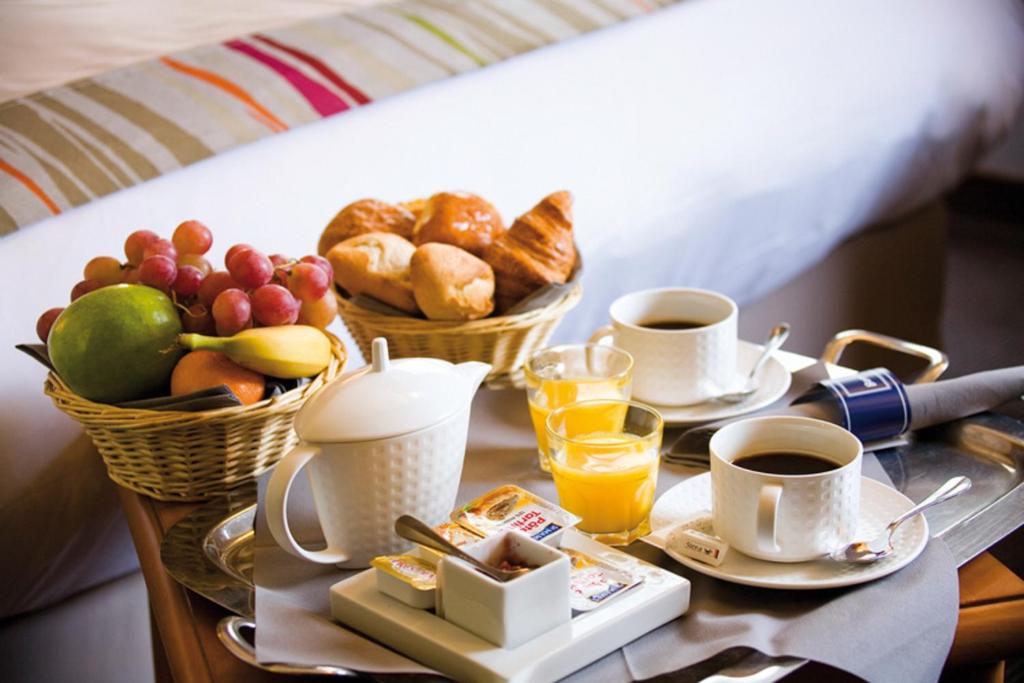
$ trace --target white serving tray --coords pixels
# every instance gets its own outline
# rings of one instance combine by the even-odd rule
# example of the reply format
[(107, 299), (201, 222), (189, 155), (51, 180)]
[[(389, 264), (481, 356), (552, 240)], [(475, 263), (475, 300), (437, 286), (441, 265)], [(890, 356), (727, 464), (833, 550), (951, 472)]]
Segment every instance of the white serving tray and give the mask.
[(576, 613), (571, 621), (513, 649), (500, 648), (428, 611), (410, 607), (377, 591), (374, 570), (369, 570), (333, 585), (330, 590), (331, 611), (335, 619), (456, 680), (488, 682), (494, 681), (539, 682), (558, 680), (683, 614), (689, 606), (690, 582), (684, 578), (597, 542), (573, 530), (566, 530), (560, 546), (581, 551), (645, 576), (644, 582), (593, 611)]

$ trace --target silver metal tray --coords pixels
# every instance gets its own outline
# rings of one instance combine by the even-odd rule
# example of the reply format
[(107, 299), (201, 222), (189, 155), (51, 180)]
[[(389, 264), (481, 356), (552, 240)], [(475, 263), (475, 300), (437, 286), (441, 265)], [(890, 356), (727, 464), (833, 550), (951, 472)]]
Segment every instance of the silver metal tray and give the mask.
[[(952, 475), (961, 474), (973, 479), (972, 491), (925, 513), (934, 536), (944, 539), (959, 567), (1024, 524), (1024, 422), (1002, 415), (983, 414), (914, 434), (907, 444), (875, 452), (895, 487), (917, 503)], [(254, 595), (252, 566), (256, 492), (255, 484), (235, 491), (230, 497), (209, 502), (173, 527), (165, 537), (160, 555), (169, 573), (183, 585), (240, 616), (225, 617), (218, 626), (218, 634), (226, 648), (245, 662), (273, 671), (351, 676), (355, 673), (333, 667), (298, 667), (288, 664), (257, 664), (253, 645), (242, 633), (253, 629)], [(769, 657), (745, 648), (733, 648), (687, 670), (696, 678), (704, 678), (705, 683), (724, 683), (741, 679), (750, 683), (773, 683), (806, 663), (801, 658)], [(838, 333), (822, 352), (821, 360), (836, 365), (847, 346), (861, 342), (923, 359), (928, 364), (915, 381), (934, 381), (948, 367), (948, 358), (941, 351), (857, 329)]]
[(951, 475), (964, 475), (971, 478), (973, 485), (970, 491), (925, 513), (934, 536), (943, 538), (957, 562), (961, 566), (1024, 524), (1024, 423), (1008, 416), (986, 413), (913, 434), (910, 444), (876, 452), (877, 457), (896, 488), (916, 502), (924, 498)]
[[(959, 567), (1024, 524), (1024, 422), (998, 414), (983, 414), (915, 434), (909, 444), (876, 452), (877, 457), (897, 489), (915, 501), (921, 500), (953, 474), (970, 476), (974, 485), (969, 492), (926, 513), (933, 535), (946, 541)], [(239, 615), (253, 616), (252, 547), (256, 492), (254, 486), (204, 505), (174, 526), (166, 535), (160, 552), (163, 562), (171, 576), (190, 589)]]
[[(875, 453), (896, 488), (916, 502), (922, 499), (953, 474), (967, 475), (974, 483), (970, 492), (926, 513), (932, 533), (946, 542), (959, 567), (1024, 524), (1024, 422), (998, 414), (983, 414), (915, 434), (908, 444)], [(252, 629), (254, 612), (253, 549), (256, 492), (255, 485), (235, 491), (230, 497), (209, 502), (171, 528), (162, 543), (161, 558), (171, 576), (195, 592), (241, 616), (224, 618), (218, 626), (218, 635), (231, 652), (251, 665), (288, 673), (320, 673), (349, 676), (354, 673), (335, 668), (313, 669), (285, 664), (263, 665), (257, 663), (252, 643), (241, 635), (243, 629)], [(707, 681), (733, 681), (737, 675), (750, 683), (774, 681), (802, 666), (803, 660), (795, 658), (771, 658), (752, 651), (731, 659), (709, 668)]]
[(172, 527), (165, 536), (161, 546), (161, 559), (168, 573), (177, 581), (191, 590), (237, 614), (248, 617), (254, 616), (253, 547), (255, 514), (256, 510), (256, 484), (234, 490), (230, 496), (216, 499), (200, 507)]

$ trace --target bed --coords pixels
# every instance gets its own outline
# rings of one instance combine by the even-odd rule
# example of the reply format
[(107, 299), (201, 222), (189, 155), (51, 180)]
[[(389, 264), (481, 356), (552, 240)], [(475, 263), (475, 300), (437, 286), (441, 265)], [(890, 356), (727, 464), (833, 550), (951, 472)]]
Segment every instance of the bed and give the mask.
[[(326, 221), (345, 203), (367, 195), (396, 201), (450, 188), (470, 189), (492, 200), (508, 220), (554, 189), (571, 189), (576, 197), (577, 240), (584, 255), (584, 299), (555, 333), (558, 340), (581, 340), (605, 320), (608, 303), (619, 294), (647, 286), (690, 285), (725, 291), (742, 305), (741, 336), (755, 338), (782, 316), (796, 323), (795, 350), (816, 352), (824, 336), (842, 326), (859, 325), (935, 343), (941, 302), (942, 212), (936, 203), (1011, 126), (1024, 100), (1024, 12), (1014, 0), (925, 0), (822, 3), (811, 0), (688, 0), (662, 3), (561, 0), (558, 4), (583, 13), (617, 9), (621, 18), (574, 36), (380, 98), (240, 145), (35, 220), (9, 220), (0, 241), (4, 346), (30, 340), (40, 311), (64, 303), (86, 260), (94, 255), (119, 254), (125, 234), (142, 226), (166, 233), (184, 218), (200, 218), (216, 232), (215, 253), (238, 241), (289, 254), (309, 253)], [(37, 610), (132, 570), (135, 560), (112, 492), (88, 440), (43, 396), (41, 367), (9, 351), (0, 380), (0, 479), (1, 617)], [(247, 16), (246, 28), (293, 40), (305, 30), (288, 28), (279, 10), (263, 24)], [(388, 3), (349, 3), (351, 12), (389, 12)], [(0, 108), (0, 161), (12, 149)], [(25, 188), (0, 182), (0, 207)], [(453, 3), (411, 0), (439, 13)]]

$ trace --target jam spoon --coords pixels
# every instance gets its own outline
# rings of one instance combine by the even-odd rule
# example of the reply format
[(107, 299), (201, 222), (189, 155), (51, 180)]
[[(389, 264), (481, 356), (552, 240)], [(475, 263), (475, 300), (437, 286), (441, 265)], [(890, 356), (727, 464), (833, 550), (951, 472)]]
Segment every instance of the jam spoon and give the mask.
[(947, 481), (926, 498), (890, 522), (884, 530), (874, 538), (869, 540), (856, 541), (833, 551), (829, 556), (836, 561), (855, 563), (870, 563), (888, 556), (894, 551), (893, 536), (898, 526), (926, 509), (955, 497), (969, 490), (973, 484), (967, 476), (956, 476)]
[(470, 564), (483, 573), (500, 582), (506, 582), (530, 570), (523, 568), (507, 571), (488, 564), (465, 552), (446, 539), (424, 522), (410, 515), (402, 515), (395, 521), (395, 532), (403, 538), (428, 547), (442, 553), (456, 557)]

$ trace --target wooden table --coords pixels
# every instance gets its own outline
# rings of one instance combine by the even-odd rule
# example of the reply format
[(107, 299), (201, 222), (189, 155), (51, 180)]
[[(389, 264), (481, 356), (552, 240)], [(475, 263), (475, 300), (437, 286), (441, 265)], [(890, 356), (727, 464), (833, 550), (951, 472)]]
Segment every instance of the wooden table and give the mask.
[[(183, 588), (166, 573), (160, 559), (160, 544), (166, 532), (178, 521), (195, 509), (196, 504), (176, 504), (159, 502), (119, 487), (119, 496), (130, 527), (149, 594), (153, 631), (154, 658), (158, 682), (194, 683), (279, 682), (296, 679), (265, 672), (251, 667), (233, 657), (217, 640), (214, 626), (228, 611)], [(953, 678), (960, 680), (1001, 680), (1001, 660), (1024, 653), (1024, 580), (987, 552), (960, 568), (960, 615), (954, 643), (947, 664)], [(802, 680), (820, 680), (821, 670), (810, 664), (793, 677)], [(839, 672), (830, 669), (831, 679)]]

